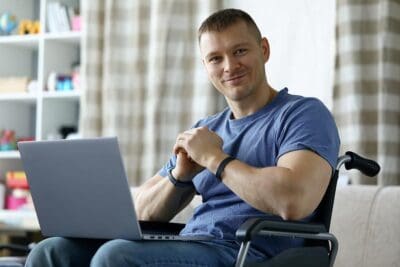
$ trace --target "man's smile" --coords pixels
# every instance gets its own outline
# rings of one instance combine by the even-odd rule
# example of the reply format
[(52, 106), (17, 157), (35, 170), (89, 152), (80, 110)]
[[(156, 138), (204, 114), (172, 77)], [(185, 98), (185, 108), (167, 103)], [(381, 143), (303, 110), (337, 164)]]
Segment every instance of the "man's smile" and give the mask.
[(240, 83), (247, 74), (247, 72), (242, 72), (244, 73), (240, 73), (235, 75), (231, 77), (227, 77), (222, 79), (222, 83), (227, 83), (232, 85), (236, 85), (236, 84)]

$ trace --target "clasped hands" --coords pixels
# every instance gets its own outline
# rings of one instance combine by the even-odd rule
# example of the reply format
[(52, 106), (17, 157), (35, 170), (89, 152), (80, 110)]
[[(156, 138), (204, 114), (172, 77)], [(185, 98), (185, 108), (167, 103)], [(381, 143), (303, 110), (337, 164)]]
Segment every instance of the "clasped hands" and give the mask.
[(214, 162), (225, 155), (222, 149), (223, 143), (222, 138), (212, 131), (211, 131), (206, 127), (197, 127), (199, 128), (194, 128), (179, 134), (177, 137), (175, 144), (173, 148), (173, 152), (177, 157), (176, 165), (172, 172), (173, 176), (180, 181), (190, 181), (194, 176), (205, 168), (212, 168)]

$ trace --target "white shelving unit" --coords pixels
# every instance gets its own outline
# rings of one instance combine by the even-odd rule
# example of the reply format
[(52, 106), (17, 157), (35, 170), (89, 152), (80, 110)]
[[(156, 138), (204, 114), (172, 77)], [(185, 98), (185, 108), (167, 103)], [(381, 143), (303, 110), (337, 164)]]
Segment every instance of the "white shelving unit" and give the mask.
[[(17, 17), (17, 20), (27, 19), (40, 21), (41, 33), (33, 35), (0, 35), (0, 53), (1, 57), (0, 72), (0, 77), (7, 77), (26, 76), (33, 80), (37, 80), (38, 90), (32, 93), (0, 93), (0, 130), (15, 130), (17, 138), (24, 137), (32, 137), (36, 140), (44, 140), (59, 133), (59, 128), (63, 126), (71, 126), (78, 127), (79, 123), (80, 102), (81, 90), (48, 92), (46, 87), (49, 74), (53, 71), (60, 73), (71, 73), (73, 64), (80, 61), (81, 33), (73, 31), (56, 33), (47, 31), (47, 7), (49, 3), (58, 2), (79, 9), (79, 0), (0, 0), (0, 15), (4, 12), (9, 12)], [(18, 151), (0, 151), (0, 180), (4, 179), (5, 172), (9, 170), (22, 170)]]
[[(46, 92), (46, 86), (48, 77), (50, 72), (55, 71), (61, 73), (70, 73), (72, 64), (80, 61), (80, 54), (81, 32), (67, 32), (49, 33), (46, 26), (47, 13), (47, 5), (52, 2), (58, 2), (79, 8), (79, 0), (0, 0), (0, 14), (7, 11), (16, 16), (18, 20), (25, 19), (39, 20), (41, 25), (41, 33), (33, 35), (18, 35), (0, 36), (0, 53), (2, 57), (2, 64), (0, 64), (0, 77), (25, 76), (38, 81), (38, 90), (34, 93), (0, 93), (0, 130), (5, 129), (15, 130), (18, 137), (33, 137), (37, 140), (46, 140), (50, 134), (54, 136), (62, 125), (78, 127), (79, 111), (79, 104), (81, 92), (77, 90), (65, 92)], [(0, 152), (0, 158), (6, 158), (11, 155), (15, 159), (16, 152)]]

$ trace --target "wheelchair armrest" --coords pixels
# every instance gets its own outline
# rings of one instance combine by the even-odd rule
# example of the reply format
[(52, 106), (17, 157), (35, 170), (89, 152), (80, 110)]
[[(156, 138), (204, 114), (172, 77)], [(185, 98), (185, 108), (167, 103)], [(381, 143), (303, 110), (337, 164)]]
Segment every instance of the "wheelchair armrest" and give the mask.
[(250, 218), (241, 225), (236, 232), (236, 238), (240, 241), (247, 241), (251, 240), (254, 236), (258, 235), (260, 232), (265, 230), (272, 231), (288, 233), (293, 233), (295, 236), (295, 233), (306, 234), (312, 234), (327, 233), (325, 226), (322, 224), (315, 224), (302, 222), (286, 221), (276, 221), (268, 219), (260, 218)]
[(263, 236), (278, 236), (295, 237), (318, 240), (327, 240), (330, 244), (330, 251), (329, 255), (330, 261), (330, 267), (332, 267), (338, 250), (338, 242), (336, 238), (333, 234), (328, 233), (324, 225), (322, 224), (315, 224), (302, 222), (284, 221), (276, 221), (264, 218), (251, 218), (243, 223), (236, 232), (236, 238), (242, 243), (240, 248), (235, 266), (243, 266), (245, 261), (246, 255), (253, 237), (258, 235)]

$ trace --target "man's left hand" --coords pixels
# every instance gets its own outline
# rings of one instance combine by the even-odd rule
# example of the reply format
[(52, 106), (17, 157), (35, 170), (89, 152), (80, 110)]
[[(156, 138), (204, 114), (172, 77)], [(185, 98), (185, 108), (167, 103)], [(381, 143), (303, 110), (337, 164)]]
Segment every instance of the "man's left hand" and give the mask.
[(217, 159), (224, 155), (222, 148), (223, 142), (222, 138), (212, 131), (205, 127), (197, 127), (199, 128), (194, 128), (179, 134), (175, 145), (173, 150), (176, 155), (182, 148), (186, 152), (189, 157), (198, 164), (206, 168), (211, 165), (212, 161)]

